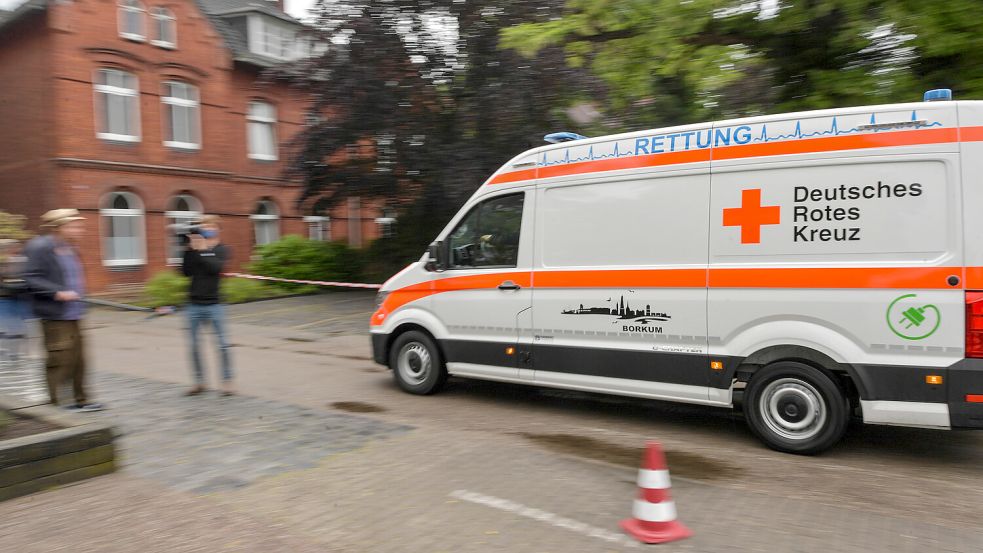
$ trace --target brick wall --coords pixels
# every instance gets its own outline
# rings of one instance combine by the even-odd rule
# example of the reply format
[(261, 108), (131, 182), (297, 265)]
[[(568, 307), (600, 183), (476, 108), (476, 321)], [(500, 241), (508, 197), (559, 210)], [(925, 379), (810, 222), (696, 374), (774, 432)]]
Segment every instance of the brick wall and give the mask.
[(0, 210), (26, 215), (35, 221), (53, 202), (54, 190), (50, 187), (51, 177), (49, 159), (53, 150), (54, 133), (52, 112), (51, 41), (45, 30), (47, 22), (43, 14), (36, 14), (18, 24), (7, 28), (0, 36), (0, 148)]
[[(0, 34), (0, 116), (5, 123), (0, 132), (0, 168), (0, 208), (28, 215), (35, 226), (41, 212), (57, 207), (77, 207), (89, 217), (83, 257), (91, 290), (99, 291), (141, 282), (168, 266), (168, 230), (164, 212), (171, 209), (174, 197), (183, 193), (198, 199), (205, 212), (223, 215), (225, 241), (234, 249), (233, 270), (248, 262), (256, 241), (250, 216), (260, 200), (272, 200), (279, 210), (279, 235), (308, 233), (302, 218), (310, 209), (297, 207), (301, 187), (285, 178), (285, 165), (293, 138), (302, 130), (309, 102), (305, 90), (264, 82), (258, 70), (232, 61), (231, 53), (193, 0), (169, 0), (166, 4), (177, 19), (177, 47), (170, 49), (119, 37), (116, 0), (78, 0), (68, 3), (52, 3), (47, 12)], [(93, 80), (99, 68), (120, 69), (138, 77), (140, 140), (136, 142), (112, 142), (97, 137)], [(125, 267), (110, 267), (104, 262), (107, 218), (100, 214), (112, 192), (123, 191), (136, 195), (143, 210), (144, 262)], [(183, 150), (165, 147), (161, 93), (165, 81), (182, 81), (200, 90), (201, 149)], [(247, 154), (247, 112), (250, 101), (265, 101), (276, 107), (279, 160), (253, 160)], [(356, 214), (343, 205), (332, 209), (331, 238), (344, 240), (349, 232), (348, 217), (356, 218), (364, 246), (377, 236), (378, 202), (365, 202)]]

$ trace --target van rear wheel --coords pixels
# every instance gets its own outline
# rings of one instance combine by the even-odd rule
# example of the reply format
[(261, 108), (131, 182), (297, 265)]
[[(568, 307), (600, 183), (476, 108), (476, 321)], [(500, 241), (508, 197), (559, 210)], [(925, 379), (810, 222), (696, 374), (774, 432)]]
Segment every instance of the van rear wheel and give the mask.
[(398, 386), (406, 392), (419, 395), (428, 395), (438, 392), (443, 386), (447, 378), (447, 373), (439, 350), (431, 338), (425, 333), (416, 330), (403, 333), (397, 337), (390, 351), (389, 365)]
[(744, 402), (744, 411), (753, 433), (769, 447), (778, 451), (807, 455), (819, 453), (835, 445), (845, 433), (849, 419), (849, 403), (841, 388), (826, 374), (806, 364), (789, 361), (780, 361), (764, 367), (753, 375), (746, 390)]

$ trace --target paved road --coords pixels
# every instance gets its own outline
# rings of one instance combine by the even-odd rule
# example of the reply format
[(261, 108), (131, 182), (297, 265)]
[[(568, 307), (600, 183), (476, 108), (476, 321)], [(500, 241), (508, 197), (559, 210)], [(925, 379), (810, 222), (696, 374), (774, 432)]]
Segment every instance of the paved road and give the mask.
[[(97, 395), (115, 407), (111, 413), (126, 433), (120, 440), (126, 463), (120, 474), (0, 505), (0, 551), (69, 551), (75, 543), (98, 544), (101, 551), (272, 551), (621, 551), (634, 545), (617, 535), (617, 522), (629, 513), (641, 444), (654, 437), (666, 445), (680, 517), (697, 533), (693, 539), (662, 548), (669, 551), (980, 551), (983, 537), (978, 505), (983, 504), (983, 434), (856, 426), (841, 446), (821, 457), (799, 457), (775, 453), (756, 443), (739, 416), (725, 410), (469, 381), (452, 381), (443, 394), (420, 398), (399, 392), (386, 370), (371, 364), (364, 324), (371, 306), (371, 294), (336, 294), (231, 307), (242, 398), (181, 397), (188, 378), (180, 318), (143, 321), (135, 315), (99, 312), (91, 320)], [(98, 537), (120, 524), (132, 530), (119, 544)], [(63, 533), (46, 531), (49, 520), (58, 520)], [(222, 540), (206, 533), (222, 527)], [(206, 541), (180, 536), (210, 535)]]

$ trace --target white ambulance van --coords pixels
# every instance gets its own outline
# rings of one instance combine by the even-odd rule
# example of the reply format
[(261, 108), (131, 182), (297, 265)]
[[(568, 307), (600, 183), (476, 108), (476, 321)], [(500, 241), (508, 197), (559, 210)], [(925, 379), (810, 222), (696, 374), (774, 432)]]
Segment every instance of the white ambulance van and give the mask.
[(951, 101), (947, 91), (929, 91), (926, 102), (775, 115), (592, 138), (559, 135), (558, 143), (527, 151), (506, 164), (480, 187), (420, 260), (387, 281), (370, 324), (375, 360), (390, 367), (399, 386), (412, 394), (438, 392), (448, 375), (724, 407), (740, 404), (755, 435), (775, 450), (804, 454), (821, 452), (838, 442), (854, 414), (867, 423), (945, 429), (983, 427), (983, 101)]

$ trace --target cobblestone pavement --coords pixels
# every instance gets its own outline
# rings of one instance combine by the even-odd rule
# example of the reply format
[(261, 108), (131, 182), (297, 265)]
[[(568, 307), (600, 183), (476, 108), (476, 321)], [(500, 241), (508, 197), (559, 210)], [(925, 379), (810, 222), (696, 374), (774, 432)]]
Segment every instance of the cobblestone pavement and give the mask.
[(177, 490), (205, 493), (246, 486), (262, 478), (286, 472), (314, 467), (324, 457), (360, 448), (372, 440), (398, 435), (409, 430), (409, 426), (392, 424), (369, 418), (306, 408), (278, 401), (245, 396), (223, 397), (214, 392), (190, 398), (184, 395), (185, 387), (119, 374), (101, 374), (94, 384), (100, 391), (100, 400), (110, 406), (108, 410), (91, 414), (92, 418), (113, 424), (122, 435), (120, 443), (123, 465), (128, 473), (157, 480)]

